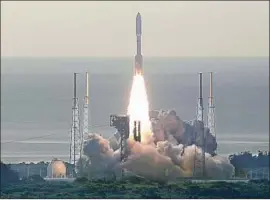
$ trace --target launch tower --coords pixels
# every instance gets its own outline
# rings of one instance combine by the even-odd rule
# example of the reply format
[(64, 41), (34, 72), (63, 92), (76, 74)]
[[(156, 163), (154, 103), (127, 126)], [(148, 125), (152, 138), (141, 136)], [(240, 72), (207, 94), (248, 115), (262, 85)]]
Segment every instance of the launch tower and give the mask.
[(76, 166), (81, 156), (81, 136), (80, 131), (79, 112), (79, 107), (78, 102), (77, 91), (76, 77), (77, 73), (74, 73), (74, 95), (73, 99), (72, 116), (72, 126), (71, 130), (70, 153), (70, 163), (73, 164), (74, 167), (73, 174), (74, 177), (77, 172), (77, 170)]
[(210, 72), (210, 89), (208, 105), (208, 110), (207, 123), (208, 123), (207, 125), (210, 131), (214, 136), (215, 137), (216, 137), (215, 122), (215, 108), (214, 104), (213, 89), (213, 72)]
[(83, 113), (84, 111), (83, 126), (83, 144), (87, 139), (89, 131), (88, 119), (89, 113), (88, 114), (89, 109), (88, 104), (89, 106), (89, 89), (88, 87), (89, 85), (88, 72), (86, 72), (86, 78), (85, 87), (86, 87), (84, 103), (84, 109)]
[(203, 102), (202, 89), (202, 73), (199, 73), (199, 95), (197, 109), (197, 121), (199, 121), (203, 122), (203, 110), (204, 110), (203, 106)]
[(128, 155), (127, 140), (129, 137), (129, 120), (130, 122), (129, 116), (125, 115), (121, 116), (115, 115), (111, 115), (110, 118), (110, 126), (111, 126), (115, 127), (120, 135), (120, 162), (125, 161)]
[[(202, 149), (201, 155), (198, 155), (197, 150), (196, 146), (195, 148), (194, 164), (193, 169), (193, 176), (195, 177), (200, 176), (198, 177), (204, 178), (205, 176), (205, 136), (204, 123), (203, 112), (204, 110), (203, 105), (202, 86), (202, 73), (199, 73), (199, 95), (197, 107), (197, 122), (196, 120), (197, 125), (201, 128), (198, 131), (202, 132), (202, 145), (201, 149)], [(195, 133), (195, 142), (197, 139), (197, 133)]]

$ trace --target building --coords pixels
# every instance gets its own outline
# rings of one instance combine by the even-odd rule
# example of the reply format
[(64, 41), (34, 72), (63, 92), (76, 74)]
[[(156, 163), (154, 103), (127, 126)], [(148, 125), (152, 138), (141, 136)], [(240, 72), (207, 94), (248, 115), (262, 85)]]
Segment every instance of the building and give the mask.
[(67, 171), (66, 166), (64, 162), (55, 158), (55, 160), (54, 158), (48, 166), (47, 169), (47, 178), (66, 178)]

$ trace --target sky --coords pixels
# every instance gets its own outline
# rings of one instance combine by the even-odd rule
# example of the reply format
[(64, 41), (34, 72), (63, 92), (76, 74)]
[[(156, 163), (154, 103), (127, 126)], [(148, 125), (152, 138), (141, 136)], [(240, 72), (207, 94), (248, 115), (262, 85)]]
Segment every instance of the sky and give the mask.
[(269, 56), (269, 1), (244, 1), (235, 2), (195, 1), (188, 2), (180, 1), (134, 1), (125, 1), (121, 2), (111, 1), (102, 1), (98, 2), (92, 1), (24, 1), (20, 2), (12, 1), (1, 1), (1, 56), (28, 57), (130, 57), (135, 55), (136, 47), (135, 21), (137, 12), (142, 14), (142, 55), (152, 57), (240, 57)]

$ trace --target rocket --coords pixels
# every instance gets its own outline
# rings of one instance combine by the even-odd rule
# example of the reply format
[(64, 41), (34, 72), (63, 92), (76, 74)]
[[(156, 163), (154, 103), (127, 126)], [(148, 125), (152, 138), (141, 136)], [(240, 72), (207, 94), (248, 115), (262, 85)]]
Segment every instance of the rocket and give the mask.
[(136, 29), (137, 45), (137, 53), (135, 57), (135, 75), (139, 74), (143, 74), (142, 66), (143, 60), (143, 58), (141, 52), (141, 43), (142, 27), (141, 16), (139, 12), (136, 17)]
[(141, 122), (139, 121), (134, 121), (134, 127), (133, 132), (134, 140), (140, 142), (141, 142)]

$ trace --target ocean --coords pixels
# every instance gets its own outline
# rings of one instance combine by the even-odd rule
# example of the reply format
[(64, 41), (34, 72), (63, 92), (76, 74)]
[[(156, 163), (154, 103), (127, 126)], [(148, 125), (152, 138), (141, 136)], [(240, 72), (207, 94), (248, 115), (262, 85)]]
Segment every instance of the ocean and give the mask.
[[(126, 114), (132, 81), (133, 71), (133, 58), (13, 58), (1, 57), (1, 161), (14, 163), (25, 162), (49, 161), (55, 157), (68, 161), (69, 157), (69, 143), (71, 122), (73, 85), (73, 73), (78, 71), (78, 94), (81, 108), (83, 103), (85, 70), (89, 72), (90, 93), (89, 118), (90, 132), (96, 132), (107, 138), (111, 137), (116, 130), (109, 126), (109, 114)], [(198, 72), (203, 72), (203, 88), (205, 117), (207, 113), (207, 104), (209, 92), (209, 76), (208, 72), (213, 71), (215, 104), (216, 108), (216, 128), (218, 147), (218, 153), (225, 156), (232, 153), (247, 151), (255, 153), (259, 150), (269, 150), (269, 57), (260, 58), (144, 58), (144, 73), (150, 109), (161, 110), (175, 109), (179, 117), (184, 120), (195, 119), (198, 94)]]

